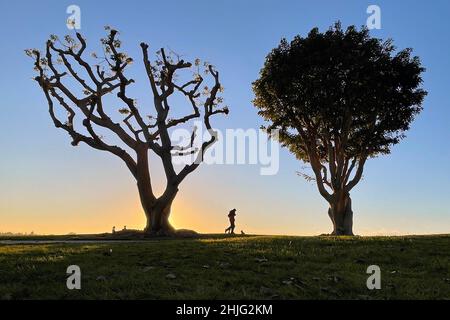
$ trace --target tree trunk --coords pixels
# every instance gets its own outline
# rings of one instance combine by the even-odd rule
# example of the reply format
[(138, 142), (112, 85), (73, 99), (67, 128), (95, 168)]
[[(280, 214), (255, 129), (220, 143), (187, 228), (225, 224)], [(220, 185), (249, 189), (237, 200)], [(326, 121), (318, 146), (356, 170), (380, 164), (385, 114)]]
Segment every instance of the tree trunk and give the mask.
[(167, 236), (175, 234), (175, 229), (169, 224), (169, 219), (172, 203), (178, 191), (178, 185), (168, 185), (163, 195), (159, 198), (155, 198), (152, 189), (148, 164), (148, 156), (146, 149), (137, 153), (138, 157), (137, 166), (137, 185), (141, 202), (147, 221), (144, 231), (147, 235), (156, 235)]
[(330, 208), (328, 210), (328, 214), (333, 224), (333, 230), (332, 235), (353, 235), (353, 213), (351, 205), (351, 199), (349, 194), (336, 193), (334, 199), (330, 204)]
[(171, 200), (157, 200), (150, 210), (147, 210), (146, 214), (147, 222), (144, 232), (148, 235), (170, 236), (175, 233), (174, 227), (170, 224), (169, 219), (173, 199)]

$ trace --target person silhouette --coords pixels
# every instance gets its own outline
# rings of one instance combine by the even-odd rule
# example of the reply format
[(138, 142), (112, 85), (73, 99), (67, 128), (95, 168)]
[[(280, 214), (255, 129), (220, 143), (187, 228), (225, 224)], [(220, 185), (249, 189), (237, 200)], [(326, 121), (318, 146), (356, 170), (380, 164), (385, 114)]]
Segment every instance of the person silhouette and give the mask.
[(225, 228), (225, 233), (234, 234), (235, 224), (236, 209), (233, 209), (229, 212), (228, 217), (230, 222), (230, 226), (226, 229)]
[(113, 226), (112, 230), (112, 234), (115, 234), (116, 230), (115, 231), (115, 226)]

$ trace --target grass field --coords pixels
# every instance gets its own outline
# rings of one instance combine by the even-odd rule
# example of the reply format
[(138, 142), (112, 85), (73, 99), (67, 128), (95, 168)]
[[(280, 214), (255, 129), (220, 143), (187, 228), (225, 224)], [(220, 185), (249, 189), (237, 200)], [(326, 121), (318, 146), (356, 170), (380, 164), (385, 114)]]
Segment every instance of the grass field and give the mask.
[[(207, 236), (197, 239), (179, 239), (153, 240), (134, 242), (43, 244), (0, 245), (0, 299), (450, 299), (450, 235), (436, 236), (386, 237), (352, 237), (346, 238), (324, 237), (247, 236), (243, 237)], [(79, 265), (82, 273), (81, 290), (67, 290), (66, 285), (66, 270), (69, 265)], [(367, 277), (366, 270), (369, 265), (378, 265), (381, 269), (381, 290), (368, 290), (366, 286)]]

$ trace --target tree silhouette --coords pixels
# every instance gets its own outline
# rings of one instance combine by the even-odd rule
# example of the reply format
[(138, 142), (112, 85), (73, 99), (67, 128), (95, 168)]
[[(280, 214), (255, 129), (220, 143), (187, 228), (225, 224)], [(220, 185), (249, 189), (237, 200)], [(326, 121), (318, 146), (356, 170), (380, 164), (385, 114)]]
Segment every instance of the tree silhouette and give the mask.
[(422, 68), (419, 59), (411, 56), (411, 48), (396, 53), (391, 40), (384, 41), (370, 37), (367, 28), (362, 28), (359, 32), (353, 25), (344, 31), (339, 23), (322, 34), (314, 27), (305, 39), (298, 35), (289, 43), (284, 39), (267, 57), (259, 78), (253, 84), (255, 95), (254, 103), (263, 118), (271, 122), (266, 129), (270, 130), (276, 128), (280, 130), (279, 139), (298, 159), (310, 164), (314, 175), (306, 178), (315, 181), (320, 193), (329, 204), (328, 214), (333, 224), (333, 235), (353, 235), (353, 219), (350, 192), (362, 178), (364, 166), (367, 160), (381, 154), (389, 154), (392, 146), (400, 142), (414, 118), (422, 109), (421, 105), (426, 93), (420, 88)]
[[(38, 82), (44, 93), (48, 103), (50, 116), (55, 126), (64, 130), (71, 136), (74, 147), (82, 142), (95, 149), (109, 152), (123, 160), (137, 182), (141, 203), (147, 219), (145, 232), (149, 234), (168, 235), (175, 231), (168, 221), (171, 207), (181, 182), (199, 166), (207, 149), (217, 140), (217, 132), (211, 127), (210, 118), (218, 114), (228, 114), (228, 107), (220, 107), (222, 99), (219, 95), (223, 90), (219, 80), (219, 73), (213, 66), (196, 59), (194, 65), (179, 58), (175, 59), (172, 54), (166, 54), (164, 48), (157, 52), (157, 60), (153, 63), (149, 61), (148, 44), (141, 43), (143, 62), (149, 83), (149, 89), (153, 96), (153, 104), (156, 116), (148, 115), (148, 120), (136, 104), (136, 100), (130, 97), (127, 90), (135, 81), (125, 75), (125, 70), (134, 61), (125, 53), (120, 51), (121, 43), (116, 30), (106, 27), (108, 33), (107, 37), (101, 40), (104, 55), (100, 57), (93, 53), (91, 58), (99, 60), (99, 64), (92, 65), (82, 56), (86, 49), (86, 41), (78, 32), (75, 39), (67, 35), (62, 41), (53, 34), (47, 42), (45, 54), (35, 49), (26, 50), (27, 55), (34, 59), (34, 67), (38, 74), (34, 79)], [(170, 130), (200, 117), (210, 136), (196, 147), (196, 126), (192, 131), (190, 142), (184, 145), (174, 144), (170, 137)], [(157, 198), (152, 187), (149, 166), (149, 155), (151, 151), (161, 159), (167, 183), (164, 192)], [(168, 115), (173, 108), (171, 97), (176, 93), (182, 94), (193, 112), (171, 119)], [(124, 106), (118, 110), (123, 117), (118, 121), (114, 121), (110, 110), (114, 105), (105, 97), (112, 93), (116, 93), (119, 103)], [(189, 155), (195, 160), (186, 164), (177, 172), (174, 165), (174, 157), (180, 157)], [(193, 77), (179, 84), (176, 77), (181, 69), (193, 69)], [(97, 132), (101, 129), (113, 134), (123, 146), (107, 143), (102, 135)], [(54, 105), (58, 104), (67, 115), (67, 119), (62, 120)], [(212, 82), (210, 89), (202, 76), (203, 73), (211, 76)], [(83, 97), (76, 96), (80, 90), (84, 93)], [(78, 116), (82, 118), (81, 124), (76, 121)]]

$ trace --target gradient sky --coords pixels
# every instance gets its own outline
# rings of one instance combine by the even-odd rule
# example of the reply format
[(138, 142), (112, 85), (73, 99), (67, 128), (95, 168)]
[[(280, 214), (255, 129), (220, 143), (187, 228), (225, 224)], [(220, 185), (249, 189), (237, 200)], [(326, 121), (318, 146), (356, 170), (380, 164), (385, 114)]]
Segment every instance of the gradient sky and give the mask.
[[(139, 43), (144, 40), (155, 50), (163, 45), (190, 58), (200, 57), (213, 63), (220, 70), (227, 104), (231, 107), (231, 115), (223, 120), (214, 119), (217, 128), (258, 128), (262, 123), (251, 103), (253, 96), (251, 84), (257, 77), (266, 55), (284, 37), (290, 39), (297, 34), (304, 35), (316, 25), (322, 32), (339, 19), (345, 27), (352, 24), (360, 26), (366, 23), (368, 4), (380, 5), (382, 16), (382, 29), (370, 31), (373, 36), (384, 38), (392, 37), (398, 48), (412, 47), (427, 69), (424, 78), (424, 87), (429, 93), (425, 101), (423, 113), (419, 115), (406, 139), (394, 148), (391, 155), (370, 160), (366, 165), (364, 179), (352, 192), (354, 212), (354, 230), (357, 235), (450, 233), (450, 208), (447, 203), (450, 189), (450, 111), (449, 106), (450, 46), (449, 1), (264, 1), (120, 1), (1, 1), (0, 16), (1, 59), (0, 140), (0, 231), (47, 233), (85, 233), (110, 231), (112, 227), (143, 228), (145, 223), (133, 178), (120, 160), (112, 155), (94, 150), (84, 145), (74, 148), (65, 132), (54, 127), (48, 115), (46, 101), (40, 89), (29, 79), (33, 76), (32, 61), (22, 53), (25, 48), (41, 48), (50, 34), (64, 35), (70, 32), (65, 25), (67, 5), (80, 5), (82, 16), (81, 32), (96, 49), (98, 41), (104, 34), (103, 26), (110, 25), (120, 30), (124, 46), (129, 54), (137, 60), (132, 70), (142, 76), (134, 78), (146, 89), (146, 80), (143, 76)], [(224, 165), (202, 166), (183, 183), (173, 208), (171, 220), (177, 228), (191, 228), (201, 232), (222, 232), (227, 223), (227, 211), (237, 207), (237, 229), (250, 233), (311, 235), (331, 232), (331, 223), (326, 213), (327, 206), (313, 185), (295, 174), (304, 165), (282, 149), (279, 174), (272, 176), (261, 176), (257, 165)], [(155, 181), (162, 181), (160, 172), (154, 169)]]

